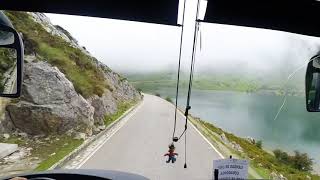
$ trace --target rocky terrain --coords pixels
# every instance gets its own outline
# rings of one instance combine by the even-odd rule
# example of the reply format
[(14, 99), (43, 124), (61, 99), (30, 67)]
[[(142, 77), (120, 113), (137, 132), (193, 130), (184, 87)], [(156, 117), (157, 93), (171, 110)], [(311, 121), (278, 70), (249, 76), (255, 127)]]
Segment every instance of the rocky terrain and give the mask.
[[(24, 31), (23, 27), (19, 24), (17, 29), (23, 36), (26, 48), (26, 57), (24, 69), (24, 75), (21, 98), (12, 101), (6, 106), (4, 118), (0, 122), (0, 133), (11, 133), (15, 131), (23, 132), (29, 135), (69, 134), (74, 135), (78, 133), (84, 133), (88, 136), (92, 135), (92, 130), (98, 126), (104, 125), (104, 117), (117, 112), (117, 108), (120, 103), (140, 100), (141, 94), (124, 78), (96, 59), (80, 45), (66, 30), (59, 26), (54, 26), (44, 14), (40, 13), (23, 13), (7, 12), (14, 25), (24, 18), (38, 26), (39, 31), (30, 32)], [(43, 53), (42, 45), (46, 42), (42, 42), (38, 45), (32, 37), (37, 37), (30, 33), (40, 34), (40, 32), (51, 38), (64, 41), (62, 45), (67, 45), (71, 50), (77, 52), (69, 56), (68, 63), (72, 64), (76, 64), (79, 69), (89, 67), (102, 78), (101, 83), (102, 88), (96, 93), (86, 94), (81, 91), (79, 85), (83, 80), (79, 78), (75, 79), (64, 69), (60, 69), (56, 59), (54, 62)], [(84, 66), (77, 65), (83, 56), (89, 59)], [(50, 46), (49, 41), (45, 47)], [(23, 26), (32, 25), (30, 23)], [(61, 54), (57, 54), (58, 59)], [(92, 83), (92, 87), (97, 85)], [(75, 82), (77, 87), (73, 86)], [(83, 77), (86, 79), (91, 77)]]
[(22, 35), (25, 47), (24, 71), (21, 97), (17, 99), (0, 99), (0, 143), (11, 143), (18, 144), (18, 150), (4, 158), (0, 159), (0, 177), (28, 171), (38, 171), (45, 170), (79, 146), (89, 137), (104, 130), (109, 123), (113, 121), (129, 107), (141, 99), (141, 95), (125, 78), (114, 72), (107, 66), (92, 56), (84, 47), (79, 45), (76, 39), (62, 27), (52, 24), (44, 14), (6, 11), (5, 13), (12, 22), (18, 32)]

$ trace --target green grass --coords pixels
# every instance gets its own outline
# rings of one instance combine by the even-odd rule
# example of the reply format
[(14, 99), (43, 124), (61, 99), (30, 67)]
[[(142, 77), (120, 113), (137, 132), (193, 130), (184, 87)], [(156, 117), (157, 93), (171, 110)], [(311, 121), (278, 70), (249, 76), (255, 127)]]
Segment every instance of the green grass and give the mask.
[[(36, 167), (35, 171), (42, 171), (46, 170), (63, 158), (83, 143), (83, 140), (77, 140), (72, 138), (74, 137), (64, 136), (57, 136), (53, 138), (59, 138), (59, 140), (53, 140), (50, 144), (50, 142), (45, 143), (47, 144), (40, 145), (34, 149), (33, 148), (32, 155), (33, 156), (38, 157), (43, 161)], [(52, 154), (55, 153), (54, 155)]]
[[(248, 92), (253, 92), (258, 91), (259, 87), (255, 82), (251, 81), (244, 80), (238, 79), (226, 79), (226, 78), (218, 80), (219, 79), (200, 78), (196, 79), (196, 77), (193, 82), (193, 87), (194, 89), (205, 90), (227, 90), (231, 91)], [(160, 88), (158, 87), (165, 88), (163, 87), (170, 88), (175, 88), (177, 83), (176, 80), (162, 80), (156, 79), (144, 80), (140, 80), (130, 81), (130, 79), (128, 80), (137, 88), (141, 89), (145, 92), (155, 92)], [(183, 88), (187, 88), (188, 86), (188, 80), (183, 78), (180, 82), (180, 87)]]
[(46, 61), (53, 65), (58, 67), (74, 85), (76, 91), (86, 98), (91, 96), (95, 94), (101, 96), (104, 92), (104, 90), (109, 88), (109, 87), (104, 77), (102, 70), (96, 67), (96, 66), (93, 62), (94, 58), (89, 56), (84, 53), (79, 49), (72, 47), (70, 43), (67, 42), (58, 36), (54, 36), (49, 33), (39, 24), (34, 21), (28, 14), (24, 12), (20, 12), (6, 11), (6, 14), (12, 22), (17, 31), (22, 32), (24, 40), (25, 48), (25, 53), (30, 54), (34, 52), (39, 56), (41, 60)]
[(18, 146), (22, 146), (25, 145), (26, 141), (23, 139), (17, 136), (15, 136), (11, 135), (8, 139), (5, 139), (1, 138), (0, 141), (2, 143), (14, 144), (18, 144)]
[[(300, 84), (295, 81), (288, 84), (284, 88), (284, 82), (279, 79), (271, 79), (273, 78), (262, 79), (257, 76), (250, 76), (243, 74), (238, 76), (235, 74), (226, 74), (222, 72), (214, 74), (207, 73), (203, 72), (194, 75), (193, 84), (193, 89), (206, 90), (233, 91), (243, 92), (250, 93), (257, 92), (262, 90), (277, 95), (283, 95), (286, 89), (287, 94), (290, 96), (301, 96), (303, 89)], [(143, 74), (127, 74), (128, 79), (135, 87), (140, 89), (148, 93), (154, 93), (158, 90), (164, 88), (176, 88), (176, 83), (177, 77), (175, 73), (173, 73), (162, 71), (164, 72), (147, 73)], [(180, 77), (180, 88), (186, 89), (188, 86), (189, 79), (187, 74), (182, 73)]]
[(171, 103), (173, 103), (172, 99), (170, 97), (166, 97), (165, 100)]
[(31, 153), (31, 157), (35, 157), (39, 158), (40, 162), (38, 166), (33, 170), (36, 171), (44, 171), (46, 170), (70, 153), (79, 146), (83, 143), (83, 140), (77, 140), (72, 138), (74, 137), (58, 135), (56, 136), (47, 136), (51, 138), (48, 141), (44, 138), (40, 138), (39, 141), (34, 141), (29, 139), (25, 139), (20, 137), (14, 136), (11, 135), (9, 139), (3, 140), (5, 139), (0, 139), (0, 143), (5, 143), (18, 144), (19, 147), (25, 147), (29, 148), (30, 147), (32, 148)]
[(118, 104), (117, 107), (117, 112), (113, 114), (109, 115), (105, 115), (104, 120), (105, 126), (108, 126), (109, 125), (116, 120), (122, 115), (135, 104), (137, 103), (134, 101), (132, 102), (123, 102)]
[[(276, 159), (273, 155), (264, 150), (249, 142), (244, 138), (238, 137), (233, 134), (226, 132), (220, 128), (217, 127), (210, 123), (200, 120), (196, 121), (191, 117), (191, 121), (196, 124), (196, 128), (200, 126), (200, 130), (204, 128), (209, 130), (214, 133), (218, 135), (225, 134), (227, 138), (230, 142), (234, 141), (242, 147), (244, 153), (235, 152), (235, 151), (230, 150), (238, 156), (242, 158), (249, 159), (250, 161), (250, 165), (260, 176), (264, 178), (268, 178), (270, 173), (274, 171), (292, 179), (305, 179), (307, 175), (314, 179), (320, 179), (319, 175), (312, 174), (312, 172), (300, 171), (287, 164), (285, 164)], [(204, 133), (204, 135), (213, 141), (217, 141), (216, 138), (211, 135)], [(218, 140), (220, 143), (222, 142)]]

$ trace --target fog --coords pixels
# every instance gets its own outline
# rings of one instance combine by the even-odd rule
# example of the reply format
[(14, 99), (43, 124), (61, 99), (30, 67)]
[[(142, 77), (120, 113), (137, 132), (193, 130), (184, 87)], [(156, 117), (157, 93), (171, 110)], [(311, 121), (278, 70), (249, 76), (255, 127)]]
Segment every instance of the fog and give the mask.
[[(80, 45), (84, 46), (96, 57), (117, 72), (150, 72), (167, 70), (172, 71), (176, 71), (178, 62), (179, 48), (181, 27), (109, 19), (66, 15), (50, 14), (45, 14), (50, 18), (53, 23), (61, 26), (67, 30), (79, 41)], [(200, 35), (198, 39), (196, 66), (196, 72), (216, 72), (228, 70), (232, 72), (268, 72), (272, 70), (281, 71), (285, 68), (287, 74), (302, 65), (318, 52), (320, 41), (316, 38), (288, 33), (261, 29), (214, 24), (202, 23), (200, 28), (202, 49), (200, 51)], [(182, 70), (187, 70), (189, 66), (191, 58), (195, 12), (195, 1), (187, 1), (186, 10), (182, 62)]]
[[(200, 29), (201, 35), (201, 44), (199, 35), (195, 68), (197, 74), (217, 74), (228, 73), (277, 79), (281, 77), (285, 80), (294, 72), (298, 72), (301, 81), (293, 81), (300, 86), (305, 87), (303, 83), (305, 68), (303, 68), (310, 59), (319, 52), (320, 46), (319, 38), (277, 31), (244, 27), (217, 24), (201, 23)], [(79, 42), (96, 57), (114, 70), (121, 73), (146, 73), (164, 71), (176, 72), (178, 64), (178, 58), (181, 28), (179, 27), (98, 18), (51, 14), (46, 14), (54, 24), (58, 24), (70, 32)], [(257, 105), (255, 97), (245, 94), (238, 95), (245, 96), (240, 102), (248, 102), (239, 106), (240, 111), (226, 108), (222, 108), (223, 112), (219, 112), (219, 101), (216, 99), (208, 100), (212, 98), (221, 97), (221, 103), (236, 103), (237, 99), (225, 102), (224, 97), (205, 94), (203, 99), (198, 100), (202, 103), (194, 104), (195, 108), (202, 109), (204, 116), (198, 115), (208, 120), (215, 116), (217, 121), (232, 121), (237, 117), (239, 122), (234, 125), (241, 124), (241, 114), (246, 121), (242, 124), (248, 125), (247, 120), (253, 120), (247, 130), (249, 135), (256, 136), (249, 131), (255, 131), (254, 122), (260, 123), (268, 135), (279, 131), (285, 142), (292, 142), (285, 136), (292, 137), (297, 133), (302, 141), (291, 143), (289, 148), (298, 148), (311, 154), (315, 157), (315, 149), (319, 147), (318, 142), (311, 146), (309, 142), (320, 135), (311, 127), (319, 127), (318, 117), (311, 117), (304, 109), (304, 99), (300, 97), (289, 99), (284, 108), (284, 115), (282, 111), (277, 121), (272, 121), (282, 103), (282, 96), (276, 96), (272, 99), (261, 96), (263, 103)], [(188, 1), (186, 12), (186, 17), (182, 56), (182, 70), (188, 72), (191, 58), (194, 24), (195, 1)], [(164, 95), (173, 96), (174, 89), (164, 89), (160, 92), (161, 88), (157, 91)], [(272, 138), (266, 141), (267, 145), (279, 140)], [(311, 132), (310, 138), (302, 136), (303, 132)], [(247, 112), (253, 107), (256, 117)], [(288, 127), (289, 123), (291, 131), (283, 131), (284, 127)], [(258, 138), (264, 138), (263, 133), (259, 131)], [(234, 107), (234, 105), (222, 106), (221, 107)], [(304, 119), (308, 119), (310, 123), (305, 123)], [(209, 106), (206, 101), (214, 104)], [(199, 99), (195, 97), (192, 102)], [(234, 119), (228, 116), (234, 115)], [(266, 128), (266, 123), (270, 129)], [(316, 162), (320, 162), (319, 157)]]

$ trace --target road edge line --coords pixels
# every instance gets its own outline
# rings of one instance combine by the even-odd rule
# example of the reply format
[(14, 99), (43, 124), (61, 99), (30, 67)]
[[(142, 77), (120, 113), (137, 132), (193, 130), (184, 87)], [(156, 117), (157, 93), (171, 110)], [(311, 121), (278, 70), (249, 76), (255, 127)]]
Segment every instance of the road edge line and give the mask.
[(80, 154), (80, 153), (94, 142), (100, 138), (108, 131), (111, 129), (117, 124), (131, 112), (132, 112), (136, 109), (142, 105), (144, 100), (142, 95), (142, 99), (135, 105), (129, 109), (122, 115), (116, 120), (107, 126), (105, 130), (104, 130), (98, 134), (92, 137), (91, 137), (82, 143), (80, 146), (73, 150), (73, 151), (53, 165), (49, 168), (46, 170), (51, 170), (58, 169), (62, 168), (65, 164), (73, 158)]
[[(221, 154), (223, 153), (219, 152), (217, 148), (202, 134), (194, 125), (189, 118), (187, 118), (189, 123), (195, 130), (209, 145), (220, 157), (224, 159), (225, 157)], [(185, 116), (178, 107), (178, 111), (179, 113), (182, 117), (186, 117)], [(175, 105), (169, 102), (168, 103), (171, 105), (175, 108)], [(165, 99), (164, 99), (160, 97), (162, 99), (167, 102)]]
[[(198, 134), (208, 143), (211, 147), (220, 157), (224, 159), (225, 157), (221, 154), (223, 153), (220, 153), (214, 145), (200, 132), (194, 125), (188, 117), (188, 121), (190, 125), (191, 123), (191, 125)], [(179, 110), (180, 115), (184, 117), (185, 117), (183, 113)]]
[(137, 107), (133, 110), (132, 110), (130, 115), (128, 116), (123, 117), (123, 118), (127, 118), (127, 121), (124, 123), (120, 125), (119, 126), (118, 128), (113, 131), (110, 135), (97, 146), (97, 148), (96, 148), (77, 166), (76, 167), (75, 169), (80, 169), (82, 165), (83, 166), (103, 145), (105, 145), (106, 141), (107, 143), (109, 139), (114, 135), (126, 124), (128, 120), (130, 120), (133, 115), (135, 115), (135, 114), (138, 110), (143, 104), (143, 102), (141, 102), (138, 107)]
[(189, 119), (188, 120), (191, 125), (200, 135), (200, 137), (201, 135), (203, 139), (210, 145), (212, 149), (214, 149), (215, 152), (216, 150), (216, 152), (220, 157), (224, 159), (225, 158), (222, 154), (222, 153), (219, 152), (216, 147), (214, 147), (214, 145), (200, 132)]

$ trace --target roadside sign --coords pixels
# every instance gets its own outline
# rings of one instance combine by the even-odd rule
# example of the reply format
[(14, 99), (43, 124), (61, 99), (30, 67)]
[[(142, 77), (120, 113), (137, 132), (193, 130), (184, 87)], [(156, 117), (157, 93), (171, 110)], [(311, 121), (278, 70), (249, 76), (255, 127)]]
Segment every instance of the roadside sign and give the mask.
[(213, 179), (215, 179), (214, 174), (215, 170), (218, 175), (218, 179), (232, 179), (236, 180), (240, 179), (248, 179), (248, 162), (247, 160), (233, 159), (220, 159), (218, 160), (213, 160)]

